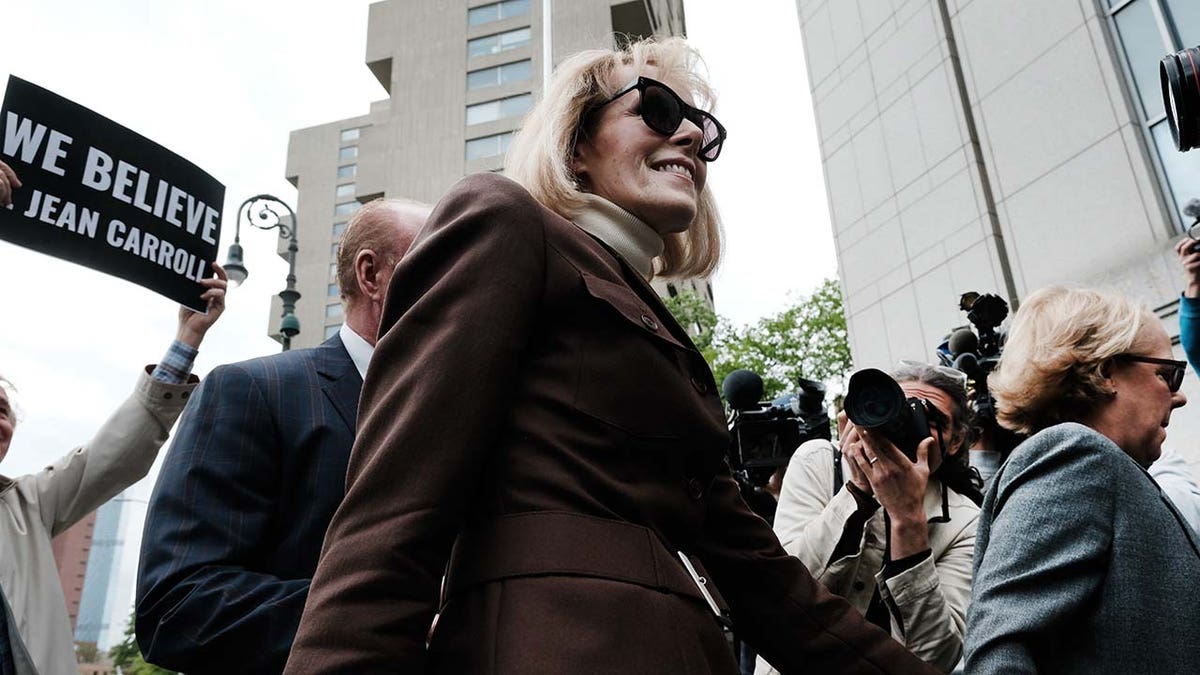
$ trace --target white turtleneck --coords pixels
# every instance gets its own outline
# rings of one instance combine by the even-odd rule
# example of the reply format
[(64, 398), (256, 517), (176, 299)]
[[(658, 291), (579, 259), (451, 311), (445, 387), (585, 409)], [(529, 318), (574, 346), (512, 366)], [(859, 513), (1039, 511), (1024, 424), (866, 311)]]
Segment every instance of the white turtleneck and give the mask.
[(664, 250), (664, 241), (654, 229), (630, 213), (605, 198), (589, 193), (584, 193), (585, 205), (574, 218), (575, 224), (613, 249), (646, 279), (650, 278), (653, 272), (653, 262)]

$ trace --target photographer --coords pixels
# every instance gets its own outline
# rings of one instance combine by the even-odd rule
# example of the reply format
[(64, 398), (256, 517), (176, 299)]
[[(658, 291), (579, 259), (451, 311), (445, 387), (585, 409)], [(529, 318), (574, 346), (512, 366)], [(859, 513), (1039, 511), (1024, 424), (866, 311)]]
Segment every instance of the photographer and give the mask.
[[(966, 610), (971, 590), (971, 571), (980, 493), (978, 477), (968, 468), (964, 444), (970, 417), (963, 376), (952, 369), (921, 364), (904, 364), (892, 374), (906, 396), (927, 400), (931, 435), (918, 446), (915, 463), (879, 433), (857, 429), (842, 412), (838, 418), (841, 453), (830, 441), (816, 440), (803, 444), (793, 457), (785, 475), (774, 527), (786, 551), (797, 556), (826, 587), (842, 596), (871, 621), (884, 628), (919, 657), (942, 671), (951, 671), (961, 656)], [(775, 673), (760, 659), (758, 673)]]

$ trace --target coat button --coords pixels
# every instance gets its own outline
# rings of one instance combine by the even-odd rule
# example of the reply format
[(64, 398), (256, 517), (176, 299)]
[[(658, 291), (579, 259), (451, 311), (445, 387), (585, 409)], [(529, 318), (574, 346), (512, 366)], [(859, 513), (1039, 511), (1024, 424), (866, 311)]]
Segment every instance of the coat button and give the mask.
[(646, 314), (642, 314), (641, 319), (644, 325), (648, 328), (653, 331), (658, 331), (658, 324), (653, 318)]
[(694, 500), (698, 500), (702, 498), (704, 494), (704, 483), (698, 478), (691, 478), (687, 483), (687, 491), (690, 498)]
[(173, 397), (172, 393), (168, 392), (167, 392), (165, 393), (164, 394), (164, 399), (170, 399)]
[(853, 587), (855, 591), (861, 591), (865, 589), (865, 583), (860, 580), (854, 582)]
[(181, 393), (181, 398), (186, 400), (189, 396), (189, 392), (185, 391)]
[(704, 380), (698, 376), (694, 375), (691, 378), (691, 382), (697, 391), (702, 394), (706, 394), (708, 391), (708, 387)]

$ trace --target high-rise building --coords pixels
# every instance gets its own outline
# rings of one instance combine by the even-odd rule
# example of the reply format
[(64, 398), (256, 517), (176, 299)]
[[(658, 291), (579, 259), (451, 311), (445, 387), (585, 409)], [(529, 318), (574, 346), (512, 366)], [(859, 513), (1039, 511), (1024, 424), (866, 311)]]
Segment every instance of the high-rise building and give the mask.
[[(502, 170), (504, 152), (522, 117), (539, 97), (551, 64), (583, 49), (613, 46), (618, 34), (635, 36), (684, 34), (683, 0), (387, 0), (370, 5), (365, 63), (389, 95), (387, 99), (371, 103), (366, 114), (291, 132), (285, 175), (298, 188), (299, 254), (297, 261), (298, 290), (303, 294), (296, 311), (303, 329), (294, 346), (315, 346), (336, 332), (343, 319), (334, 269), (338, 243), (350, 216), (365, 202), (380, 196), (408, 198), (432, 203), (457, 180), (468, 173)], [(711, 290), (705, 280), (657, 284), (661, 294), (673, 294), (684, 285), (711, 301)], [(275, 298), (267, 330), (274, 335), (282, 308)], [(279, 254), (286, 254), (286, 243), (280, 243)]]
[(100, 506), (95, 515), (95, 525), (92, 536), (92, 550), (83, 586), (83, 592), (79, 607), (79, 618), (74, 627), (76, 641), (100, 644), (101, 634), (111, 631), (112, 595), (114, 576), (118, 571), (119, 554), (124, 542), (121, 531), (121, 522), (124, 499), (122, 494)]
[[(1172, 247), (1190, 223), (1181, 206), (1200, 193), (1200, 150), (1181, 155), (1173, 148), (1159, 91), (1158, 62), (1167, 53), (1200, 43), (1200, 2), (1182, 0), (797, 0), (855, 366), (889, 367), (902, 358), (928, 360), (949, 329), (967, 323), (957, 301), (962, 291), (994, 292), (1012, 302), (1047, 284), (1072, 283), (1109, 287), (1145, 300), (1175, 336), (1182, 274)], [(1190, 456), (1200, 432), (1200, 418), (1182, 413), (1171, 420), (1171, 443)], [(1190, 374), (1183, 387), (1195, 401), (1200, 389)]]
[(855, 364), (889, 366), (901, 358), (928, 358), (950, 328), (967, 323), (957, 306), (960, 292), (995, 292), (1011, 302), (1052, 282), (1111, 286), (1146, 300), (1173, 329), (1182, 280), (1172, 247), (1191, 220), (1181, 213), (1188, 198), (1200, 196), (1200, 151), (1182, 155), (1173, 149), (1159, 92), (1158, 63), (1163, 55), (1200, 42), (1200, 2), (1183, 0), (797, 0)]
[(72, 630), (76, 628), (85, 581), (93, 546), (94, 529), (97, 517), (96, 512), (92, 512), (52, 540), (52, 550), (67, 607), (67, 611)]

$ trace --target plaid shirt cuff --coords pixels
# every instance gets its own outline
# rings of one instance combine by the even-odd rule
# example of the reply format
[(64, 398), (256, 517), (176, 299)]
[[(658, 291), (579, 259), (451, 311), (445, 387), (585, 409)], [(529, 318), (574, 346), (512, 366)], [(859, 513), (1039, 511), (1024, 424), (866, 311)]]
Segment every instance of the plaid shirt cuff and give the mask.
[(176, 340), (171, 344), (163, 358), (155, 367), (151, 375), (152, 379), (172, 384), (186, 384), (198, 350)]

